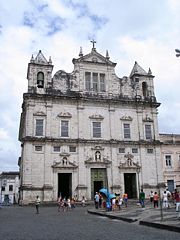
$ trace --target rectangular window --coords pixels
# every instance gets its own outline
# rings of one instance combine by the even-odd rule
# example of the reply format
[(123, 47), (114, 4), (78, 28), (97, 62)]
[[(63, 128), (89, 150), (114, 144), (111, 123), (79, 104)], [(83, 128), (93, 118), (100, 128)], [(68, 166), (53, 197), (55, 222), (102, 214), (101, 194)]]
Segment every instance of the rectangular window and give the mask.
[(42, 152), (42, 146), (38, 145), (40, 146), (35, 146), (35, 151)]
[(61, 123), (61, 137), (69, 137), (69, 121), (65, 120), (62, 120)]
[(152, 136), (151, 125), (145, 125), (145, 134), (146, 140), (151, 140), (152, 138)]
[(119, 148), (119, 153), (125, 153), (125, 148)]
[(69, 146), (69, 152), (76, 152), (76, 147), (74, 146)]
[(9, 191), (13, 191), (13, 185), (9, 185)]
[(124, 138), (126, 139), (130, 139), (131, 138), (130, 131), (130, 124), (123, 124), (124, 128)]
[(60, 146), (54, 146), (53, 149), (54, 152), (60, 152)]
[(132, 148), (132, 153), (138, 153), (138, 148)]
[(148, 154), (153, 154), (153, 149), (152, 148), (148, 148), (147, 151)]
[(98, 92), (98, 73), (93, 73), (93, 91)]
[(93, 122), (93, 137), (96, 138), (100, 138), (101, 136), (101, 122)]
[(91, 73), (89, 72), (85, 72), (85, 89), (88, 91), (92, 90), (91, 89)]
[(42, 119), (36, 119), (36, 130), (35, 135), (38, 136), (43, 136), (43, 128), (44, 120)]
[(1, 189), (1, 191), (5, 191), (5, 186), (2, 186)]
[(106, 88), (105, 90), (105, 74), (100, 74), (100, 92), (105, 92)]
[(173, 166), (172, 165), (171, 155), (165, 155), (166, 166), (169, 167)]

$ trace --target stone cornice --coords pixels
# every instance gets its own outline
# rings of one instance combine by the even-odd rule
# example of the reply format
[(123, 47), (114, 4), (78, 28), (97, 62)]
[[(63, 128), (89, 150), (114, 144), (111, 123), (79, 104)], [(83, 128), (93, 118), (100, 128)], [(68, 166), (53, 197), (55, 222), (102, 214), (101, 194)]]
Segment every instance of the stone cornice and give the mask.
[(115, 95), (111, 96), (105, 95), (95, 94), (91, 94), (69, 91), (65, 93), (63, 93), (60, 91), (50, 89), (46, 89), (47, 94), (37, 94), (36, 92), (32, 93), (24, 93), (23, 96), (24, 101), (29, 100), (27, 99), (42, 100), (48, 101), (49, 100), (53, 102), (53, 100), (60, 100), (73, 101), (76, 105), (79, 100), (81, 100), (81, 102), (85, 101), (95, 102), (93, 103), (99, 102), (107, 104), (116, 104), (135, 105), (136, 107), (141, 106), (149, 106), (155, 108), (159, 107), (161, 103), (151, 101), (151, 99), (147, 100), (137, 100), (136, 98), (132, 98), (124, 97), (120, 95)]
[(104, 144), (114, 144), (112, 145), (120, 144), (125, 146), (128, 145), (144, 145), (149, 146), (162, 145), (163, 143), (158, 140), (147, 141), (143, 140), (135, 141), (126, 141), (114, 139), (107, 140), (105, 139), (80, 139), (60, 138), (44, 137), (40, 137), (26, 136), (21, 139), (21, 142), (31, 142), (45, 143), (57, 143), (64, 144), (64, 143), (68, 144), (72, 143), (77, 144), (82, 143), (97, 144), (95, 145)]

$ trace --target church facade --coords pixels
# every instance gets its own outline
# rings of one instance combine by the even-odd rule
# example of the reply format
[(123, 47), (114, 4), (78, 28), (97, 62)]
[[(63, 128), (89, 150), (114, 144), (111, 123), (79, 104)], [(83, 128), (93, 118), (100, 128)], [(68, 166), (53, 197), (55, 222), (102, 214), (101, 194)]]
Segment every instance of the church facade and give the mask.
[(40, 50), (36, 57), (31, 58), (27, 71), (28, 91), (23, 94), (23, 100), (19, 134), (22, 150), (19, 161), (21, 181), (20, 194), (20, 200), (22, 204), (33, 202), (37, 194), (45, 202), (56, 201), (58, 196), (67, 197), (76, 196), (80, 200), (84, 195), (87, 200), (93, 199), (95, 192), (104, 187), (115, 193), (128, 193), (129, 198), (137, 198), (141, 187), (148, 195), (151, 190), (157, 190), (164, 184), (161, 157), (161, 144), (158, 128), (158, 108), (160, 104), (156, 99), (154, 88), (153, 76), (151, 70), (145, 71), (136, 61), (133, 67), (129, 77), (118, 77), (115, 72), (116, 63), (112, 62), (107, 51), (104, 57), (96, 49), (93, 41), (93, 46), (89, 54), (83, 55), (81, 48), (79, 57), (73, 59), (74, 70), (70, 73), (60, 70), (52, 75), (53, 67), (51, 59), (47, 60)]

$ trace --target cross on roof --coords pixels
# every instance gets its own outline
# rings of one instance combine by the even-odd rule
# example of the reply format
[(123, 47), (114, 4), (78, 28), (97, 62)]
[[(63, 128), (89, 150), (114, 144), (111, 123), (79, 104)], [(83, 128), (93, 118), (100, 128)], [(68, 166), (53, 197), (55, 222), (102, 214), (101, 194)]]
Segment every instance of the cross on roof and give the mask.
[(93, 49), (95, 49), (95, 45), (96, 41), (94, 40), (95, 39), (91, 40), (91, 42), (93, 45)]

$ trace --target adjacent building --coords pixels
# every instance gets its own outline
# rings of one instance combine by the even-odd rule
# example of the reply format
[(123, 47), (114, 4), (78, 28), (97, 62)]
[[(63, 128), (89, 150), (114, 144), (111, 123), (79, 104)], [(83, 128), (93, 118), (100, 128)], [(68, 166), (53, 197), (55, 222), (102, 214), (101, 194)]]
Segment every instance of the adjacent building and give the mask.
[(168, 189), (172, 192), (176, 189), (180, 190), (180, 135), (178, 134), (160, 134), (160, 140), (163, 142), (161, 150), (163, 167), (163, 175), (165, 184)]
[(151, 190), (157, 190), (164, 186), (163, 165), (161, 154), (162, 143), (159, 135), (158, 124), (158, 108), (160, 104), (156, 98), (154, 88), (154, 77), (150, 69), (146, 72), (136, 61), (129, 76), (120, 77), (115, 74), (116, 63), (110, 60), (107, 50), (105, 56), (97, 52), (94, 41), (90, 53), (84, 55), (80, 48), (79, 57), (72, 60), (74, 68), (70, 74), (61, 69), (52, 76), (53, 68), (51, 57), (48, 61), (40, 50), (36, 57), (31, 58), (27, 71), (28, 91), (23, 94), (23, 100), (19, 136), (22, 148), (21, 158), (19, 162), (20, 170), (20, 202), (24, 204), (34, 201), (36, 194), (45, 202), (56, 201), (58, 196), (68, 197), (76, 195), (80, 200), (84, 195), (88, 200), (93, 199), (95, 192), (104, 187), (115, 193), (128, 193), (129, 198), (137, 198), (141, 187), (148, 195)]
[(15, 204), (19, 202), (19, 172), (2, 172), (0, 175), (0, 203), (5, 204)]

